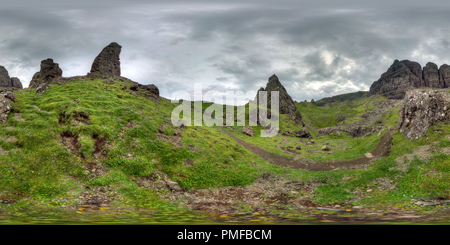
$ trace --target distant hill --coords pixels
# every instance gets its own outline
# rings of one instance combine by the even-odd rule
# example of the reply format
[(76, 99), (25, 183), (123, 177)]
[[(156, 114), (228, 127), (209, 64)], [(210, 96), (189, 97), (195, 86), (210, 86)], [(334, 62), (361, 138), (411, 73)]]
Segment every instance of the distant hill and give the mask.
[(370, 94), (369, 93), (368, 91), (358, 91), (358, 92), (343, 94), (330, 97), (327, 97), (317, 101), (314, 103), (318, 106), (323, 106), (330, 103), (337, 102), (349, 101), (357, 99), (364, 97), (366, 97)]

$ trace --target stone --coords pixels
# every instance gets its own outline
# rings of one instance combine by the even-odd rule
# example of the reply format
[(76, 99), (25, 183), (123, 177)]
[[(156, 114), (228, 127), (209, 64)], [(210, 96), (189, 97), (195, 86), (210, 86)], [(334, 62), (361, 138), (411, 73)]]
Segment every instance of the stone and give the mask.
[(181, 191), (182, 189), (177, 182), (175, 182), (170, 180), (166, 180), (167, 187), (172, 191)]
[(36, 88), (40, 86), (41, 84), (45, 83), (49, 83), (56, 80), (57, 79), (62, 77), (62, 70), (60, 69), (58, 64), (53, 62), (53, 59), (49, 58), (45, 60), (41, 60), (40, 71), (34, 74), (32, 79), (30, 82), (29, 88)]
[(22, 83), (21, 83), (19, 78), (15, 77), (12, 77), (11, 80), (11, 87), (22, 89), (23, 89), (23, 87)]
[(405, 97), (400, 106), (399, 112), (399, 130), (406, 138), (415, 139), (422, 137), (426, 134), (428, 128), (439, 122), (450, 121), (450, 113), (447, 112), (450, 107), (450, 98), (449, 89), (416, 89), (407, 92)]
[(133, 83), (130, 87), (130, 90), (137, 91), (139, 87), (139, 84), (137, 82)]
[(441, 83), (439, 75), (438, 66), (435, 64), (429, 61), (423, 69), (423, 77), (425, 84), (426, 87), (439, 88), (444, 88), (444, 86), (443, 82)]
[(321, 147), (321, 150), (324, 151), (328, 151), (331, 149), (326, 145), (325, 145)]
[(6, 123), (7, 121), (8, 115), (10, 112), (12, 107), (11, 106), (8, 100), (5, 96), (0, 96), (0, 123)]
[(4, 97), (14, 102), (15, 102), (15, 97), (14, 93), (11, 92), (11, 91), (7, 91), (3, 93)]
[(254, 133), (253, 128), (249, 126), (246, 126), (242, 128), (243, 133), (244, 133), (252, 137), (254, 137)]
[(40, 85), (36, 88), (36, 93), (38, 94), (42, 94), (46, 92), (48, 89), (48, 85), (45, 83), (44, 83)]
[(370, 159), (374, 158), (373, 154), (369, 152), (364, 154), (368, 159)]
[(92, 64), (90, 73), (99, 73), (105, 76), (110, 77), (120, 76), (121, 72), (120, 63), (120, 58), (119, 58), (121, 51), (122, 46), (121, 46), (115, 42), (112, 42), (101, 51)]
[(301, 146), (296, 146), (297, 151), (298, 150), (301, 150)]

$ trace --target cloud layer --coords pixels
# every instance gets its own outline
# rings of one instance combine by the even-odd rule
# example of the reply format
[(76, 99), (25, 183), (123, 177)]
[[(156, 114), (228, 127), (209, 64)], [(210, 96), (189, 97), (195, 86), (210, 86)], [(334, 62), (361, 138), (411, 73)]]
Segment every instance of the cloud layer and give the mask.
[(41, 60), (52, 58), (63, 69), (63, 76), (85, 75), (89, 70), (93, 60), (104, 47), (113, 41), (122, 45), (121, 61), (122, 75), (143, 84), (154, 84), (160, 88), (161, 96), (170, 98), (176, 90), (185, 90), (192, 94), (194, 83), (202, 83), (205, 90), (217, 90), (222, 93), (228, 90), (255, 91), (265, 85), (272, 74), (276, 74), (294, 100), (300, 101), (321, 98), (349, 92), (364, 91), (387, 70), (395, 59), (417, 61), (423, 66), (430, 61), (440, 65), (445, 63), (450, 64), (450, 25), (450, 8), (440, 2), (409, 2), (395, 3), (388, 1), (366, 4), (356, 1), (320, 1), (316, 3), (293, 1), (246, 1), (232, 1), (209, 3), (211, 1), (168, 1), (147, 3), (143, 1), (72, 1), (49, 1), (39, 4), (35, 1), (8, 1), (0, 6), (0, 64), (7, 68), (10, 75), (19, 77), (26, 88), (33, 74), (38, 71)]

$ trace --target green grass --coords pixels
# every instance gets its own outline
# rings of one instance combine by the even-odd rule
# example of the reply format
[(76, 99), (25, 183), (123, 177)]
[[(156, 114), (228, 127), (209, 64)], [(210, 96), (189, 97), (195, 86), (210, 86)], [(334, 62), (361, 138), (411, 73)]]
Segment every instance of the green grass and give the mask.
[[(450, 147), (450, 140), (446, 137), (450, 132), (449, 124), (440, 124), (430, 128), (425, 137), (411, 141), (396, 131), (393, 135), (392, 155), (378, 160), (365, 169), (345, 171), (310, 172), (302, 170), (284, 168), (267, 163), (247, 150), (222, 132), (219, 127), (193, 126), (184, 129), (178, 146), (163, 139), (168, 138), (175, 142), (177, 127), (171, 124), (171, 113), (178, 105), (162, 98), (157, 102), (144, 98), (143, 91), (137, 91), (138, 97), (121, 88), (131, 83), (115, 79), (117, 84), (107, 85), (100, 79), (82, 81), (75, 80), (64, 85), (51, 86), (44, 95), (37, 95), (34, 90), (27, 89), (16, 92), (16, 103), (12, 103), (12, 110), (6, 123), (0, 125), (0, 148), (6, 154), (0, 155), (0, 199), (9, 204), (0, 204), (0, 209), (10, 217), (32, 219), (44, 214), (57, 219), (76, 219), (75, 213), (58, 208), (62, 206), (78, 206), (80, 201), (78, 197), (88, 189), (106, 188), (113, 201), (110, 207), (135, 207), (177, 213), (186, 211), (184, 207), (161, 199), (156, 191), (137, 185), (138, 180), (152, 176), (157, 170), (165, 173), (185, 189), (207, 189), (231, 186), (247, 186), (264, 173), (285, 177), (290, 180), (304, 182), (314, 180), (322, 183), (311, 196), (312, 201), (319, 204), (345, 203), (366, 205), (408, 203), (412, 199), (450, 198), (450, 157), (439, 152), (439, 148)], [(317, 129), (341, 123), (357, 122), (359, 117), (368, 111), (377, 108), (377, 104), (385, 99), (379, 95), (317, 107), (309, 103), (297, 105), (316, 143), (308, 147), (298, 142), (308, 140), (284, 136), (260, 138), (261, 126), (254, 126), (255, 137), (251, 138), (242, 133), (242, 126), (235, 126), (231, 134), (274, 153), (290, 157), (294, 156), (278, 148), (290, 146), (299, 153), (295, 157), (320, 161), (354, 159), (372, 150), (386, 131), (363, 138), (352, 138), (345, 134), (316, 137)], [(437, 150), (427, 163), (418, 159), (411, 162), (406, 173), (396, 170), (396, 157), (411, 153), (420, 146), (434, 144)], [(385, 127), (394, 126), (398, 123), (398, 106), (381, 117)], [(300, 128), (284, 115), (280, 115), (280, 130), (296, 130)], [(396, 185), (396, 190), (380, 190), (378, 179), (387, 179)], [(323, 144), (328, 144), (334, 153), (330, 155), (319, 150)], [(94, 174), (87, 170), (94, 167), (102, 169), (103, 173)], [(157, 131), (162, 123), (167, 126), (162, 134)], [(202, 103), (202, 110), (208, 109), (213, 103)], [(248, 123), (248, 106), (245, 110), (246, 125)], [(236, 117), (238, 113), (238, 107), (231, 107)], [(346, 114), (346, 119), (342, 120), (341, 114)], [(300, 144), (301, 150), (295, 149)]]

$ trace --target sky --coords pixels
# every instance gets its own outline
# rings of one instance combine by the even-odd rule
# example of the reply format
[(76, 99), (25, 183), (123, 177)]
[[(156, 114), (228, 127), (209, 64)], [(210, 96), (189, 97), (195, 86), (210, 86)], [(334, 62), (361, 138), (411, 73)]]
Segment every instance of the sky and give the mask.
[(124, 1), (106, 0), (50, 0), (46, 1), (24, 0), (2, 0), (0, 7), (0, 64), (8, 70), (10, 77), (19, 77), (24, 87), (28, 87), (33, 74), (39, 70), (41, 61), (51, 57), (63, 71), (63, 77), (83, 75), (89, 72), (93, 61), (103, 48), (112, 42), (121, 44), (121, 75), (142, 84), (154, 84), (160, 89), (160, 96), (172, 99), (175, 91), (186, 91), (193, 97), (194, 83), (202, 83), (203, 93), (214, 90), (223, 95), (228, 91), (240, 91), (255, 96), (258, 89), (266, 86), (269, 77), (275, 74), (295, 101), (309, 101), (346, 93), (369, 90), (371, 84), (378, 79), (396, 59), (415, 61), (424, 66), (431, 61), (439, 66), (450, 63), (450, 4), (443, 1), (401, 1), (387, 0), (370, 1), (336, 0), (300, 1), (278, 0), (241, 1), (173, 0), (155, 1), (133, 0)]

